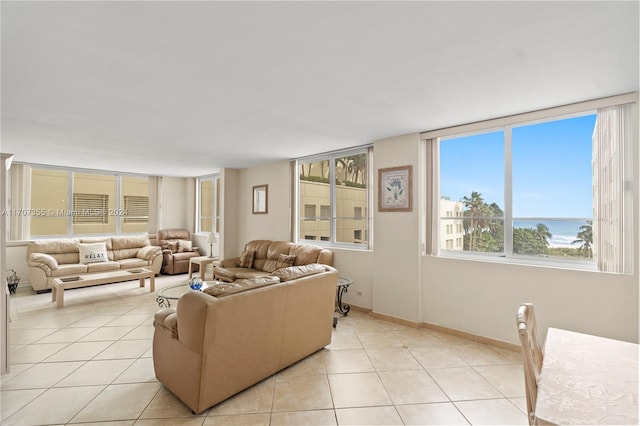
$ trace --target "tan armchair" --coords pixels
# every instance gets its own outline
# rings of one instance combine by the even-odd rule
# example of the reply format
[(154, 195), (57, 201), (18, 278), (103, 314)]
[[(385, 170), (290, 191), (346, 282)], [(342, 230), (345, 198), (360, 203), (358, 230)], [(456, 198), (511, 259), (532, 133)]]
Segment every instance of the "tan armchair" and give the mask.
[[(198, 247), (193, 247), (190, 232), (185, 229), (164, 229), (157, 232), (157, 243), (162, 249), (163, 257), (161, 273), (168, 275), (186, 273), (189, 271), (189, 262), (191, 258), (201, 256)], [(193, 271), (198, 271), (199, 265), (193, 264)]]

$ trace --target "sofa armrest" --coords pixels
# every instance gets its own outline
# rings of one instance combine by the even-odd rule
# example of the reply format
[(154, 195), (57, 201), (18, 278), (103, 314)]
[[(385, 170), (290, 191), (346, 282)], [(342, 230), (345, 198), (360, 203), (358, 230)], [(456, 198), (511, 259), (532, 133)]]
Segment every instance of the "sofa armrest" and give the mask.
[(157, 312), (154, 316), (153, 326), (158, 330), (166, 334), (170, 337), (176, 339), (178, 336), (177, 320), (177, 316), (175, 308), (166, 308)]
[(177, 326), (178, 340), (184, 345), (192, 351), (196, 353), (202, 353), (205, 331), (208, 322), (207, 313), (209, 304), (216, 301), (214, 297), (201, 292), (191, 291), (186, 293), (179, 299), (176, 310), (177, 316)]
[(51, 271), (58, 269), (58, 263), (55, 258), (47, 254), (43, 253), (32, 253), (29, 258), (28, 266), (37, 267), (43, 269), (48, 276), (50, 276)]
[(223, 267), (238, 267), (239, 265), (239, 258), (231, 258), (227, 259), (224, 259), (220, 261), (220, 266)]
[(156, 257), (162, 254), (162, 250), (161, 247), (157, 246), (144, 246), (139, 250), (137, 254), (137, 258), (143, 259), (146, 260), (151, 260)]

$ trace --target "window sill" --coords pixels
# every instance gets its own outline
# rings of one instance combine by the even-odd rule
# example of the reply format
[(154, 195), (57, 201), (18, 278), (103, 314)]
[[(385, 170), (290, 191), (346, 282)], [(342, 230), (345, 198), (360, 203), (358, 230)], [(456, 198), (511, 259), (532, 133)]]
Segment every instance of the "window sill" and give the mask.
[(553, 258), (543, 259), (520, 256), (505, 257), (505, 255), (473, 253), (475, 254), (467, 253), (462, 254), (458, 252), (453, 253), (451, 252), (442, 251), (438, 254), (432, 256), (441, 258), (494, 263), (529, 266), (545, 268), (549, 268), (573, 270), (592, 272), (602, 272), (597, 269), (595, 262), (583, 261), (567, 261), (560, 259)]

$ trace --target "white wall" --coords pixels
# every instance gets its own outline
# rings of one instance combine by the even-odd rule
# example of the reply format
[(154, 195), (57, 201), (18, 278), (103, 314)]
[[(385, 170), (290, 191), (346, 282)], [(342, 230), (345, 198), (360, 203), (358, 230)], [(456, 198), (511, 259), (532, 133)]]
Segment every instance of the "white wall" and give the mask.
[(191, 178), (169, 177), (162, 177), (162, 196), (161, 203), (162, 219), (160, 229), (181, 228), (187, 229), (192, 233), (195, 229), (195, 179)]
[(424, 274), (421, 281), (423, 290), (422, 300), (424, 321), (475, 334), (513, 343), (518, 341), (515, 318), (517, 307), (524, 302), (534, 303), (540, 333), (543, 338), (548, 327), (564, 328), (570, 330), (630, 341), (638, 342), (638, 276), (607, 274), (595, 272), (441, 258), (426, 256), (422, 258)]
[[(289, 241), (291, 237), (290, 219), (291, 215), (291, 189), (290, 162), (282, 161), (241, 170), (239, 174), (238, 197), (238, 208), (237, 217), (242, 225), (238, 231), (238, 238), (242, 243), (242, 247), (248, 240), (259, 239), (279, 240)], [(268, 214), (252, 214), (252, 194), (253, 186), (268, 185)]]
[(418, 189), (418, 160), (420, 156), (420, 138), (418, 134), (411, 134), (374, 142), (374, 166), (376, 183), (374, 187), (378, 188), (377, 169), (409, 165), (413, 166), (412, 212), (377, 212), (378, 193), (376, 188), (374, 199), (374, 258), (372, 279), (373, 285), (373, 299), (372, 308), (374, 312), (416, 322), (420, 321), (420, 301), (419, 256), (420, 238), (418, 230), (419, 206)]
[(373, 251), (365, 251), (342, 249), (334, 249), (334, 266), (339, 272), (340, 276), (349, 277), (354, 283), (349, 287), (348, 292), (343, 295), (343, 302), (361, 307), (370, 309), (373, 305), (373, 299), (374, 295), (373, 286), (373, 274), (375, 257)]
[(239, 236), (239, 204), (240, 196), (238, 195), (239, 189), (239, 170), (235, 169), (223, 169), (220, 174), (221, 184), (221, 191), (220, 198), (221, 202), (220, 241), (220, 247), (219, 254), (221, 258), (226, 258), (235, 257), (239, 255), (244, 243), (241, 242)]

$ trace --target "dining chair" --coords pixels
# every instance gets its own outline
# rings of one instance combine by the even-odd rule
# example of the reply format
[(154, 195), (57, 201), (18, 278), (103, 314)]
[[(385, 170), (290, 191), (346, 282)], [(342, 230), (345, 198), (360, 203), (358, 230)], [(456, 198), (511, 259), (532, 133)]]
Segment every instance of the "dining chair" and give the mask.
[(529, 425), (533, 425), (535, 418), (535, 411), (537, 396), (538, 380), (542, 366), (543, 354), (539, 339), (535, 317), (534, 307), (532, 303), (524, 303), (519, 308), (516, 315), (519, 337), (522, 347), (527, 409)]

